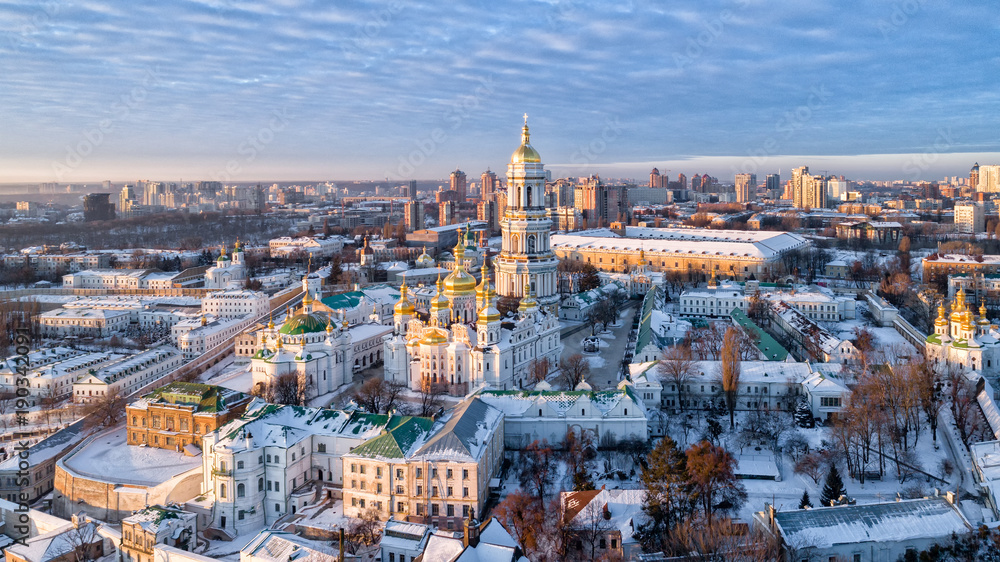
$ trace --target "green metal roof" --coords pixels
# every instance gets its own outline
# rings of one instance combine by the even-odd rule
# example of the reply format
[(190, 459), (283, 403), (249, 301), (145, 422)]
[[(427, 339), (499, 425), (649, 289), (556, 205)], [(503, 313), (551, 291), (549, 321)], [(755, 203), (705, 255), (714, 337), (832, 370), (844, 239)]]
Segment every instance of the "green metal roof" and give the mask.
[(298, 335), (306, 333), (324, 332), (329, 319), (322, 315), (317, 313), (310, 314), (297, 314), (290, 319), (285, 321), (278, 331), (283, 334)]
[(653, 331), (651, 323), (652, 312), (654, 308), (655, 301), (659, 291), (658, 287), (654, 286), (646, 294), (641, 305), (639, 331), (635, 350), (638, 352), (645, 348), (650, 342), (653, 336)]
[(767, 361), (785, 361), (788, 356), (788, 351), (766, 332), (754, 323), (743, 311), (738, 308), (734, 308), (731, 314), (732, 319), (753, 338), (756, 346)]
[(350, 452), (359, 456), (371, 458), (405, 458), (411, 447), (431, 430), (434, 424), (433, 419), (411, 416), (393, 416), (389, 421), (383, 434), (367, 441)]
[(153, 391), (144, 398), (150, 401), (157, 401), (175, 404), (186, 404), (197, 405), (195, 412), (217, 412), (227, 409), (227, 398), (236, 402), (247, 397), (245, 394), (213, 385), (176, 381), (168, 384)]
[(352, 291), (329, 296), (321, 299), (322, 303), (333, 310), (347, 309), (356, 307), (365, 295), (363, 291)]

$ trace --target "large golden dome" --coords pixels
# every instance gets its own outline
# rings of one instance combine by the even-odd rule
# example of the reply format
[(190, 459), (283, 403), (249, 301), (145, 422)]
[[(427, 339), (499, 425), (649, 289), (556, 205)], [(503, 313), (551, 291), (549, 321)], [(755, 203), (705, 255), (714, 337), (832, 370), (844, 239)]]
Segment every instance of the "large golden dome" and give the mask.
[(419, 344), (424, 345), (438, 345), (442, 343), (447, 343), (448, 339), (448, 333), (443, 329), (435, 327), (430, 327), (425, 329), (424, 336), (419, 340)]
[(394, 305), (394, 314), (414, 316), (415, 314), (415, 307), (411, 301), (407, 297), (407, 287), (404, 281), (400, 288), (400, 294), (401, 292), (400, 300)]
[(450, 295), (461, 295), (474, 293), (476, 288), (476, 280), (472, 275), (465, 271), (464, 258), (464, 253), (465, 249), (462, 240), (462, 236), (459, 236), (458, 244), (454, 247), (455, 267), (453, 272), (446, 277), (444, 281), (445, 291)]
[(541, 161), (539, 154), (530, 144), (530, 137), (527, 122), (527, 116), (525, 116), (525, 123), (522, 130), (522, 143), (513, 153), (511, 157), (511, 163), (540, 163)]

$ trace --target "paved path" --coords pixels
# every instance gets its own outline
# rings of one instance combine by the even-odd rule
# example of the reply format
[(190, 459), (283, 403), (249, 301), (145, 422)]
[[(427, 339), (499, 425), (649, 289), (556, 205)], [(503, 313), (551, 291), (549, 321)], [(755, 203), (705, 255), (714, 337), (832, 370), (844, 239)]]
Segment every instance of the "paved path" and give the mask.
[[(625, 352), (634, 316), (640, 308), (633, 306), (625, 310), (618, 327), (609, 327), (614, 338), (603, 337), (603, 340), (608, 343), (608, 347), (602, 347), (598, 355), (599, 359), (592, 362), (600, 364), (603, 359), (603, 365), (591, 368), (591, 374), (587, 381), (596, 390), (614, 387), (618, 384), (621, 365)], [(582, 351), (582, 340), (591, 334), (588, 329), (567, 336), (562, 342), (564, 349), (561, 357), (565, 358)], [(560, 388), (558, 376), (553, 383), (555, 388)], [(582, 354), (586, 357), (595, 357), (590, 354)]]

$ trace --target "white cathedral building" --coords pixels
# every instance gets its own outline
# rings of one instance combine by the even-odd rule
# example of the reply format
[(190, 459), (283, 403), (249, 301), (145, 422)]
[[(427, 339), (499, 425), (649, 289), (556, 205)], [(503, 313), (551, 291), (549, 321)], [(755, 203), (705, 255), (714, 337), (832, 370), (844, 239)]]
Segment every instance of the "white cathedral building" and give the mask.
[(1000, 368), (1000, 336), (987, 318), (985, 305), (980, 308), (978, 320), (968, 307), (964, 287), (958, 291), (953, 302), (950, 318), (946, 315), (944, 302), (938, 308), (938, 315), (934, 323), (934, 333), (927, 337), (925, 348), (927, 357), (934, 365), (944, 368), (953, 367), (961, 371), (980, 371), (994, 375)]
[(302, 307), (296, 312), (291, 310), (283, 323), (276, 327), (273, 321), (269, 322), (266, 328), (258, 331), (256, 345), (259, 350), (251, 359), (251, 366), (253, 385), (268, 384), (287, 374), (296, 374), (307, 400), (331, 392), (346, 383), (351, 382), (354, 362), (352, 340), (346, 319), (336, 319), (332, 311), (320, 305), (323, 310), (313, 310), (320, 291), (320, 277), (310, 273), (303, 281), (303, 294)]
[[(385, 380), (406, 384), (412, 390), (444, 389), (451, 395), (463, 396), (482, 388), (504, 390), (519, 389), (528, 383), (532, 361), (547, 359), (551, 370), (557, 367), (561, 349), (556, 280), (557, 260), (550, 247), (549, 236), (551, 225), (544, 197), (545, 172), (538, 153), (531, 146), (526, 118), (520, 145), (513, 153), (507, 174), (509, 203), (501, 223), (503, 249), (495, 260), (497, 271), (496, 290), (492, 285), (488, 265), (483, 266), (482, 281), (477, 287), (475, 278), (466, 270), (465, 247), (461, 236), (454, 250), (454, 269), (446, 278), (438, 280), (436, 296), (432, 299), (427, 320), (419, 319), (415, 307), (408, 297), (405, 282), (401, 289), (401, 298), (394, 308), (394, 333), (384, 338)], [(516, 314), (502, 316), (497, 307), (497, 295), (519, 301)]]
[(243, 287), (247, 277), (243, 248), (238, 239), (233, 250), (231, 259), (227, 254), (224, 247), (214, 266), (205, 271), (205, 287), (217, 289), (238, 289)]

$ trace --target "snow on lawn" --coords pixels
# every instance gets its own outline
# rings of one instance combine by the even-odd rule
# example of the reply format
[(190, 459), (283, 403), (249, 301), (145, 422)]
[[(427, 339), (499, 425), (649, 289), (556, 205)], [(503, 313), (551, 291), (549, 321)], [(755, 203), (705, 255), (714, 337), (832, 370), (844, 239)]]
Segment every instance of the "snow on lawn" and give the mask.
[(157, 485), (179, 474), (201, 466), (202, 462), (201, 456), (191, 457), (170, 450), (131, 445), (126, 445), (126, 427), (109, 434), (102, 435), (65, 462), (70, 468), (94, 477), (105, 479), (111, 482), (140, 482), (149, 485)]
[(204, 382), (214, 385), (245, 393), (249, 393), (253, 386), (252, 373), (248, 364), (232, 364), (214, 377)]
[(591, 369), (596, 369), (604, 367), (606, 363), (604, 359), (598, 356), (591, 356), (589, 355), (584, 357), (588, 362)]
[(338, 501), (328, 500), (321, 503), (304, 507), (299, 513), (303, 516), (295, 522), (298, 525), (327, 529), (333, 529), (344, 528), (350, 525), (356, 519), (343, 515), (343, 501)]

